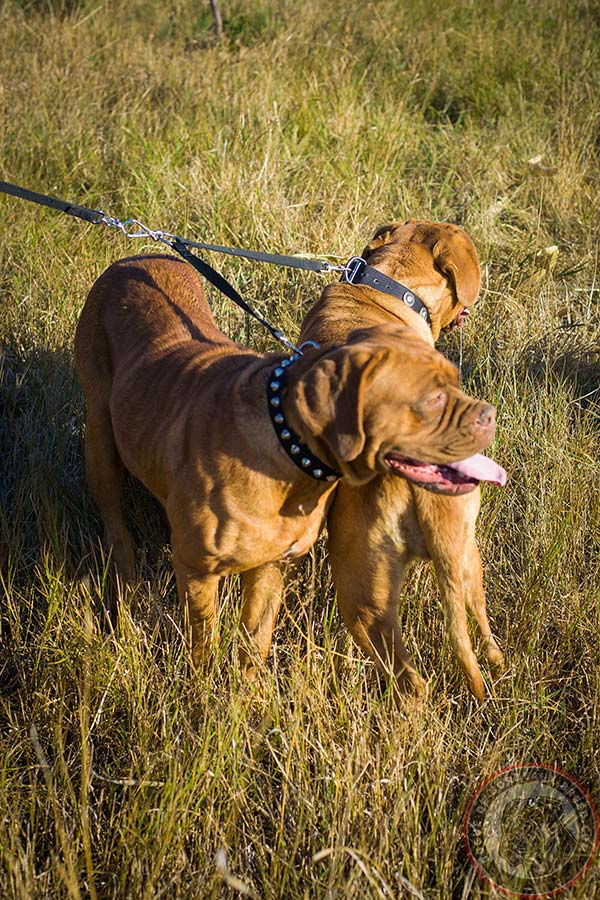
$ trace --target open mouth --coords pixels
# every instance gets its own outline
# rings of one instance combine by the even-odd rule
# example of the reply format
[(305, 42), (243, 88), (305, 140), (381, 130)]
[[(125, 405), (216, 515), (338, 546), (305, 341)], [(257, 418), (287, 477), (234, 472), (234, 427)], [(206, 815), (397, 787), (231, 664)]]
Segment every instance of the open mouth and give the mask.
[(424, 488), (437, 493), (454, 495), (470, 493), (480, 482), (488, 482), (501, 487), (505, 485), (507, 478), (507, 472), (492, 460), (480, 454), (458, 462), (440, 465), (419, 462), (392, 452), (385, 455), (385, 462), (391, 470)]
[(469, 316), (470, 314), (470, 310), (464, 307), (458, 314), (450, 323), (447, 327), (447, 330), (453, 331), (457, 328), (460, 328)]

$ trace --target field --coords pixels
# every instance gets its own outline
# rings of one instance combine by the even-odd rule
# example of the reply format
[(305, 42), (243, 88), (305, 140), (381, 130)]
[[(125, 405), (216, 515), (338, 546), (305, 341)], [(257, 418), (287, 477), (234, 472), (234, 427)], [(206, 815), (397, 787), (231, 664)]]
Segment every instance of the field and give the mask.
[[(431, 689), (425, 703), (394, 708), (338, 617), (323, 536), (304, 566), (282, 611), (267, 669), (255, 690), (246, 689), (236, 666), (238, 579), (223, 584), (220, 653), (205, 681), (191, 679), (164, 528), (153, 502), (132, 483), (126, 504), (139, 549), (140, 586), (113, 632), (101, 610), (107, 568), (99, 550), (100, 520), (82, 481), (83, 407), (73, 368), (73, 331), (88, 288), (110, 261), (153, 246), (5, 196), (0, 199), (0, 896), (10, 898), (421, 898), (443, 900), (501, 896), (471, 868), (460, 837), (465, 809), (478, 785), (502, 767), (529, 761), (556, 765), (574, 776), (600, 802), (600, 391), (599, 151), (600, 147), (600, 7), (595, 0), (468, 0), (347, 3), (221, 0), (225, 34), (217, 40), (209, 2), (0, 0), (0, 178), (195, 239), (280, 253), (354, 255), (381, 222), (419, 217), (459, 222), (473, 236), (481, 258), (485, 289), (464, 335), (462, 372), (466, 390), (497, 404), (500, 425), (491, 453), (510, 473), (506, 489), (485, 489), (479, 531), (492, 622), (509, 664), (497, 680), (483, 667), (489, 696), (481, 708), (468, 694), (449, 647), (431, 567), (415, 565), (399, 598), (406, 641)], [(243, 294), (292, 336), (326, 281), (316, 275), (210, 256)], [(276, 349), (268, 335), (213, 291), (209, 291), (218, 321), (230, 336), (265, 351)], [(600, 896), (598, 861), (563, 896), (582, 900)], [(440, 349), (458, 362), (458, 338), (449, 334)]]

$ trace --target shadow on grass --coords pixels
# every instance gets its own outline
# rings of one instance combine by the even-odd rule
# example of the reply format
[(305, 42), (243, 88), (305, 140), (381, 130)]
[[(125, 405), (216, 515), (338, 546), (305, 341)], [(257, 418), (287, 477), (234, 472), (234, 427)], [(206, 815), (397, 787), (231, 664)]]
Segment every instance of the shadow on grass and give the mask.
[(600, 348), (592, 343), (579, 342), (573, 337), (566, 336), (563, 348), (554, 357), (550, 354), (547, 341), (542, 340), (531, 345), (523, 355), (523, 364), (535, 382), (541, 385), (545, 384), (549, 375), (557, 384), (567, 384), (571, 387), (573, 395), (572, 405), (575, 411), (593, 413), (600, 427)]
[[(0, 349), (0, 455), (1, 463), (0, 500), (2, 511), (3, 538), (0, 564), (29, 577), (43, 550), (51, 550), (57, 565), (70, 578), (82, 577), (93, 546), (97, 545), (101, 532), (101, 522), (94, 503), (85, 485), (83, 451), (83, 400), (76, 379), (70, 351), (37, 351), (27, 356), (19, 355), (9, 347)], [(139, 482), (126, 474), (123, 484), (125, 514), (136, 544), (149, 548), (148, 563), (151, 567), (163, 554), (153, 552), (168, 541), (168, 526), (161, 506)]]
[[(25, 355), (8, 346), (0, 347), (0, 589), (9, 601), (0, 605), (0, 630), (5, 658), (0, 661), (0, 686), (12, 683), (11, 649), (14, 645), (8, 605), (12, 615), (18, 614), (21, 632), (36, 635), (43, 629), (54, 590), (71, 593), (71, 586), (91, 585), (96, 619), (108, 626), (103, 604), (106, 561), (99, 546), (102, 529), (97, 509), (85, 485), (83, 453), (83, 401), (75, 375), (71, 352), (39, 350)], [(124, 510), (136, 547), (144, 550), (137, 554), (141, 576), (152, 584), (168, 567), (168, 528), (159, 503), (136, 481), (128, 476), (124, 478)]]
[[(490, 384), (495, 381), (500, 382), (509, 370), (522, 382), (524, 390), (527, 384), (540, 388), (567, 386), (572, 397), (571, 402), (573, 413), (591, 413), (600, 426), (600, 350), (594, 335), (579, 335), (576, 330), (557, 329), (528, 344), (519, 352), (507, 358), (506, 350), (498, 343), (490, 343), (484, 361), (474, 347), (465, 350), (462, 366), (462, 380), (468, 390), (484, 398), (490, 389)], [(437, 348), (453, 362), (458, 365), (459, 356), (456, 343), (452, 336), (444, 336)]]

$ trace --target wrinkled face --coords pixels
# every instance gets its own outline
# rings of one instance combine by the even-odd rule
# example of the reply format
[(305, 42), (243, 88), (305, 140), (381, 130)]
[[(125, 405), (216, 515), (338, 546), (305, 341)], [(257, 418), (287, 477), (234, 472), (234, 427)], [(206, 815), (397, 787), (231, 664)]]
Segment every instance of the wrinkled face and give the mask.
[(470, 398), (459, 389), (457, 370), (441, 354), (419, 341), (402, 341), (376, 369), (365, 390), (363, 427), (365, 432), (364, 462), (382, 472), (393, 472), (435, 492), (455, 494), (469, 492), (478, 485), (480, 478), (474, 477), (467, 464), (463, 472), (452, 467), (458, 462), (469, 460), (490, 444), (495, 434), (495, 409), (490, 404)]
[(495, 431), (495, 410), (490, 404), (467, 397), (459, 388), (457, 369), (407, 326), (384, 325), (356, 331), (351, 334), (347, 345), (315, 352), (312, 359), (307, 355), (291, 370), (285, 405), (293, 427), (318, 456), (328, 462), (353, 484), (363, 484), (378, 474), (393, 473), (439, 493), (457, 494), (472, 491), (483, 479), (503, 485), (506, 475), (498, 466), (478, 453), (492, 441)]

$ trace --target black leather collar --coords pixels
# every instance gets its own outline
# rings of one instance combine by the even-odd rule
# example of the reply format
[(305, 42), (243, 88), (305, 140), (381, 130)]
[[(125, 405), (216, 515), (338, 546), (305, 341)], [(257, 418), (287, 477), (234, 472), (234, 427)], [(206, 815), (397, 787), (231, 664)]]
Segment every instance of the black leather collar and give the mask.
[(428, 309), (421, 299), (404, 285), (387, 276), (375, 268), (368, 265), (362, 257), (353, 257), (347, 262), (342, 280), (354, 285), (365, 285), (397, 298), (420, 315), (431, 328), (431, 319)]
[(333, 482), (342, 477), (340, 473), (330, 467), (315, 456), (307, 445), (302, 442), (300, 438), (288, 424), (283, 413), (281, 396), (286, 380), (286, 370), (299, 359), (299, 354), (295, 353), (276, 366), (269, 375), (267, 383), (267, 396), (269, 413), (276, 433), (283, 448), (291, 461), (307, 475), (317, 480), (327, 482)]

